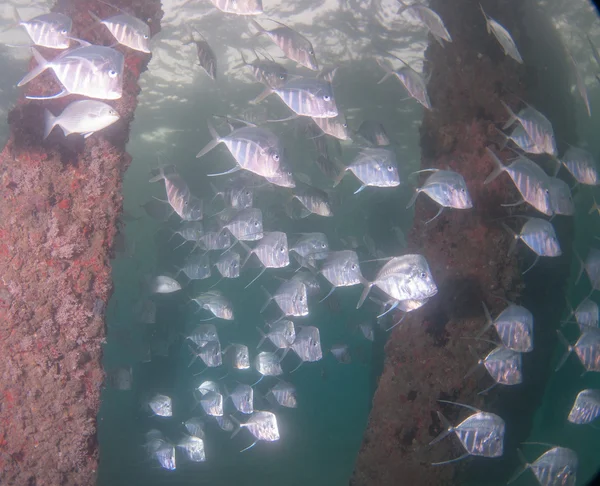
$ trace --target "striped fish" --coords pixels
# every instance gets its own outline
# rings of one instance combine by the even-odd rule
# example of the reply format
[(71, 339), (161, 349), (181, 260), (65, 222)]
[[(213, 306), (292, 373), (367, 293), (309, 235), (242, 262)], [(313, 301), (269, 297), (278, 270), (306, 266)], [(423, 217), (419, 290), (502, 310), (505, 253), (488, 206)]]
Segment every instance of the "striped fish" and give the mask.
[(254, 76), (258, 82), (262, 83), (271, 88), (278, 88), (284, 86), (288, 78), (288, 72), (285, 67), (271, 59), (263, 59), (259, 58), (258, 54), (254, 51), (256, 58), (253, 62), (249, 63), (245, 58), (242, 52), (240, 50), (240, 54), (242, 58), (242, 64), (239, 66), (246, 66), (250, 68)]
[(542, 153), (546, 153), (554, 157), (558, 155), (553, 129), (549, 120), (541, 113), (532, 107), (528, 105), (516, 115), (506, 103), (502, 101), (503, 105), (509, 114), (509, 119), (505, 124), (503, 128), (505, 129), (518, 122), (522, 125), (532, 141)]
[(246, 208), (241, 210), (227, 209), (218, 214), (217, 217), (220, 220), (221, 228), (229, 231), (234, 238), (240, 241), (255, 241), (263, 238), (263, 222), (262, 211), (257, 208)]
[(298, 239), (290, 249), (292, 251), (299, 257), (300, 263), (303, 266), (310, 264), (314, 265), (317, 260), (322, 260), (326, 259), (329, 252), (329, 246), (327, 238), (324, 233), (301, 233)]
[(227, 320), (234, 320), (233, 308), (231, 303), (219, 290), (213, 290), (201, 294), (194, 298), (192, 300), (198, 304), (200, 308), (207, 310), (212, 313), (215, 317)]
[(225, 354), (229, 357), (232, 367), (236, 369), (250, 369), (249, 350), (247, 346), (243, 344), (229, 344), (222, 353)]
[(533, 316), (530, 311), (523, 307), (515, 304), (510, 304), (493, 320), (486, 305), (482, 302), (483, 307), (487, 321), (485, 326), (477, 337), (481, 337), (489, 328), (494, 327), (503, 345), (507, 348), (520, 353), (529, 352), (533, 350)]
[(584, 270), (588, 276), (593, 288), (597, 290), (600, 289), (600, 250), (591, 247), (584, 263), (578, 256), (580, 263), (580, 270), (576, 282), (577, 283), (581, 277)]
[(565, 322), (568, 322), (571, 317), (574, 317), (582, 333), (589, 328), (599, 328), (599, 321), (600, 311), (597, 303), (589, 298), (585, 298), (573, 311), (572, 307), (570, 314)]
[(429, 443), (432, 445), (440, 441), (452, 433), (456, 434), (466, 452), (459, 457), (448, 461), (434, 463), (431, 465), (439, 465), (454, 462), (465, 458), (471, 455), (491, 458), (496, 457), (501, 457), (503, 454), (503, 441), (505, 433), (505, 423), (503, 419), (496, 414), (484, 412), (473, 407), (453, 402), (442, 400), (439, 402), (457, 405), (476, 412), (468, 417), (456, 426), (452, 426), (445, 416), (438, 411), (437, 414), (445, 429), (441, 434)]
[(435, 11), (419, 3), (415, 3), (411, 5), (407, 5), (399, 0), (401, 7), (396, 14), (400, 14), (405, 11), (409, 10), (426, 26), (429, 31), (442, 47), (444, 45), (442, 41), (451, 42), (453, 41), (441, 18)]
[(357, 131), (358, 134), (362, 137), (369, 143), (376, 146), (388, 146), (391, 142), (383, 125), (377, 121), (369, 120), (364, 120), (360, 125)]
[(65, 49), (69, 48), (72, 25), (72, 19), (63, 14), (54, 12), (37, 16), (27, 21), (21, 19), (15, 7), (14, 9), (15, 24), (23, 27), (34, 44), (40, 46), (55, 49)]
[(593, 155), (589, 152), (583, 149), (575, 147), (569, 147), (562, 158), (561, 161), (564, 166), (575, 179), (579, 183), (587, 185), (598, 185), (600, 182), (596, 165)]
[(284, 407), (291, 408), (297, 408), (297, 402), (296, 391), (295, 387), (291, 384), (280, 380), (277, 384), (270, 389), (266, 396), (267, 399), (271, 402), (273, 401), (280, 405)]
[(350, 134), (347, 123), (344, 116), (340, 113), (337, 117), (331, 118), (312, 118), (316, 125), (320, 128), (323, 133), (344, 141), (350, 140)]
[(393, 75), (402, 83), (409, 95), (427, 109), (432, 110), (431, 103), (427, 91), (426, 82), (424, 78), (403, 60), (393, 55), (388, 53), (388, 55), (402, 62), (405, 66), (397, 70), (394, 70), (384, 62), (377, 60), (378, 64), (387, 72), (384, 76), (378, 83), (379, 85)]
[(319, 189), (309, 186), (303, 186), (300, 188), (296, 188), (293, 194), (292, 198), (298, 200), (302, 206), (310, 214), (314, 214), (325, 217), (332, 217), (333, 214), (327, 193)]
[(482, 6), (480, 5), (481, 10), (484, 16), (486, 23), (486, 27), (488, 34), (493, 33), (503, 50), (505, 54), (509, 56), (522, 65), (523, 60), (513, 39), (507, 29), (495, 20), (487, 15)]
[(567, 349), (561, 360), (556, 368), (557, 371), (564, 365), (571, 352), (575, 352), (586, 372), (600, 372), (600, 329), (595, 328), (591, 328), (583, 332), (575, 344), (571, 345), (566, 339), (560, 331), (557, 331), (560, 340)]
[(584, 389), (577, 396), (568, 417), (569, 422), (577, 424), (587, 424), (592, 422), (600, 416), (600, 390), (592, 389)]
[[(217, 269), (223, 278), (238, 278), (240, 275), (240, 266), (241, 258), (239, 253), (233, 251), (229, 251), (224, 253), (214, 265)], [(226, 245), (230, 247), (230, 244)]]
[(570, 188), (567, 183), (560, 179), (555, 177), (550, 177), (549, 180), (550, 198), (552, 209), (555, 214), (570, 216), (574, 215), (575, 211), (575, 207)]
[(532, 463), (528, 463), (522, 456), (522, 452), (518, 451), (522, 459), (525, 464), (521, 470), (508, 481), (509, 484), (516, 480), (522, 473), (529, 469), (533, 472), (536, 478), (541, 486), (575, 486), (576, 482), (576, 476), (578, 465), (578, 459), (576, 453), (571, 449), (560, 447), (553, 447), (542, 455)]
[(523, 199), (519, 202), (511, 205), (519, 204), (523, 201), (528, 203), (540, 212), (549, 216), (553, 214), (552, 203), (550, 197), (550, 188), (548, 175), (536, 164), (524, 156), (520, 156), (508, 166), (504, 166), (497, 156), (488, 147), (486, 149), (496, 167), (492, 173), (485, 179), (484, 184), (487, 184), (491, 182), (504, 172), (510, 176), (521, 195)]
[(281, 361), (279, 357), (273, 352), (261, 352), (255, 357), (254, 364), (256, 369), (261, 375), (266, 376), (278, 376), (283, 374), (283, 371), (281, 367)]
[(281, 166), (283, 155), (283, 149), (277, 136), (267, 129), (256, 127), (244, 127), (233, 131), (225, 137), (220, 137), (210, 122), (208, 127), (213, 139), (196, 155), (198, 159), (212, 150), (220, 143), (224, 143), (237, 162), (237, 166), (226, 172), (228, 173), (243, 169), (264, 177), (275, 177), (281, 174)]
[(216, 250), (223, 250), (228, 249), (231, 245), (231, 237), (230, 233), (226, 232), (218, 231), (209, 231), (205, 232), (197, 242), (194, 248), (199, 247), (207, 251)]
[(262, 0), (210, 0), (213, 5), (219, 10), (225, 13), (229, 13), (242, 16), (251, 15), (259, 15), (263, 13)]
[(530, 217), (523, 226), (519, 234), (515, 236), (515, 241), (511, 247), (511, 252), (517, 240), (521, 240), (532, 250), (539, 256), (557, 257), (562, 254), (556, 233), (552, 225), (549, 221), (538, 218)]
[(111, 34), (119, 44), (140, 52), (149, 53), (151, 52), (149, 47), (150, 29), (146, 23), (136, 17), (126, 13), (122, 13), (103, 20), (90, 11), (90, 16), (97, 22), (105, 25)]
[(150, 179), (150, 182), (156, 182), (164, 179), (168, 202), (178, 215), (183, 218), (187, 206), (191, 195), (188, 185), (181, 176), (175, 173), (166, 175), (163, 167), (160, 167), (158, 175)]
[(92, 98), (112, 100), (121, 98), (122, 92), (124, 60), (123, 54), (113, 48), (88, 44), (64, 52), (49, 62), (33, 47), (32, 52), (38, 64), (35, 68), (31, 71), (19, 82), (17, 86), (23, 86), (38, 76), (47, 69), (52, 69), (63, 88), (59, 93), (49, 96), (27, 96), (28, 99), (56, 99), (72, 94), (77, 94)]
[(484, 366), (495, 382), (495, 384), (514, 385), (522, 383), (523, 378), (522, 371), (522, 354), (509, 349), (501, 345), (488, 353), (485, 358), (479, 359), (476, 365), (465, 375), (468, 376), (476, 370), (479, 366)]
[(527, 153), (536, 154), (540, 154), (544, 153), (543, 148), (538, 147), (532, 140), (522, 125), (518, 124), (508, 136), (503, 132), (499, 131), (500, 134), (505, 137), (506, 140), (510, 140), (514, 142), (520, 149)]
[(265, 34), (281, 49), (286, 57), (311, 70), (318, 71), (319, 69), (314, 50), (310, 41), (298, 32), (291, 28), (279, 22), (272, 20), (280, 26), (271, 30), (267, 30), (259, 24), (253, 19), (249, 20), (257, 30), (257, 35)]
[(246, 287), (247, 287), (261, 276), (265, 272), (267, 268), (284, 268), (290, 264), (287, 237), (284, 232), (274, 231), (276, 232), (265, 232), (263, 236), (254, 248), (250, 248), (244, 243), (240, 241), (241, 246), (246, 250), (247, 255), (242, 265), (243, 267), (253, 255), (255, 255), (263, 268), (260, 272)]
[(361, 191), (367, 186), (378, 187), (397, 187), (400, 183), (400, 179), (395, 155), (392, 151), (382, 148), (366, 148), (361, 150), (349, 166), (345, 167), (338, 176), (334, 183), (334, 187), (338, 185), (348, 171), (352, 172), (362, 184), (354, 193), (355, 194)]
[(360, 269), (358, 255), (353, 250), (344, 250), (340, 251), (330, 252), (324, 262), (320, 272), (331, 284), (334, 288), (351, 286), (363, 283), (365, 281)]
[(279, 88), (268, 88), (252, 102), (257, 103), (265, 98), (272, 93), (276, 93), (289, 108), (297, 115), (315, 118), (331, 118), (335, 117), (339, 114), (334, 97), (331, 85), (327, 82), (319, 79), (297, 77), (290, 80), (283, 86)]
[(190, 33), (190, 40), (185, 44), (195, 44), (199, 63), (201, 67), (214, 82), (217, 76), (217, 58), (214, 52), (202, 34), (196, 30), (195, 30), (198, 35), (200, 35), (201, 39), (197, 41)]
[(273, 295), (270, 294), (263, 288), (268, 297), (260, 312), (263, 312), (267, 307), (271, 301), (275, 301), (277, 305), (285, 316), (292, 316), (301, 317), (309, 314), (308, 304), (307, 287), (302, 281), (291, 279), (282, 283)]

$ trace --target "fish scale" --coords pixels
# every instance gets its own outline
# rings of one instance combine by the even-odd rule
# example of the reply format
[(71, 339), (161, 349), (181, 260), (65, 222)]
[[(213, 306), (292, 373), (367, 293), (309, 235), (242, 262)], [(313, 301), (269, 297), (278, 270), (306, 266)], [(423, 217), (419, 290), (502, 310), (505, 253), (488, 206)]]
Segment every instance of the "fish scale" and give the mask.
[(573, 405), (568, 417), (569, 422), (577, 424), (587, 424), (592, 422), (600, 416), (600, 390), (594, 389), (586, 389), (579, 392)]

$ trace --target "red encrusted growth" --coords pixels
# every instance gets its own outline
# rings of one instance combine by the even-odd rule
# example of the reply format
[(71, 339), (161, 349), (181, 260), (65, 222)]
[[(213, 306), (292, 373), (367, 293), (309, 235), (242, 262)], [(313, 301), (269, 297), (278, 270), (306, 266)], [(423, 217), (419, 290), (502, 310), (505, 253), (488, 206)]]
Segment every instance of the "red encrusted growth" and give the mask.
[[(112, 103), (123, 118), (116, 125), (84, 141), (78, 135), (65, 140), (57, 129), (46, 142), (42, 141), (44, 107), (58, 114), (74, 97), (44, 102), (29, 101), (21, 98), (9, 115), (11, 135), (0, 156), (0, 341), (0, 483), (8, 485), (94, 485), (98, 458), (95, 421), (99, 406), (100, 389), (104, 378), (101, 363), (101, 344), (104, 337), (104, 310), (112, 291), (109, 256), (116, 232), (117, 219), (122, 209), (122, 177), (131, 160), (125, 147), (139, 92), (138, 79), (151, 57), (119, 46), (126, 57), (123, 98)], [(102, 17), (115, 14), (114, 9), (99, 2), (63, 1), (57, 9), (73, 17), (75, 37), (85, 31), (84, 38), (108, 46), (113, 42), (103, 25), (86, 32), (93, 21), (88, 12), (92, 10)], [(151, 19), (153, 34), (159, 31), (162, 13), (159, 0), (140, 2), (112, 2), (145, 20)], [(45, 95), (59, 91), (60, 87), (49, 71), (25, 86), (26, 93)], [(51, 57), (52, 51), (42, 50), (44, 56)]]

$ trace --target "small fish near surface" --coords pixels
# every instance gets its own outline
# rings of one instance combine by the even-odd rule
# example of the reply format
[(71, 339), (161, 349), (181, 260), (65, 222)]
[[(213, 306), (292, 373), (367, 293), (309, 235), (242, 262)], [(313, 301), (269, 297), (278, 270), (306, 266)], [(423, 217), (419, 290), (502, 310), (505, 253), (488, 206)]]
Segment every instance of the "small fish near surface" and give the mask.
[(495, 414), (481, 411), (471, 406), (443, 400), (439, 402), (457, 405), (468, 409), (475, 412), (456, 426), (452, 426), (446, 418), (438, 410), (437, 414), (445, 430), (429, 444), (431, 445), (435, 444), (454, 432), (459, 439), (466, 452), (457, 458), (441, 462), (431, 464), (434, 465), (440, 465), (452, 463), (461, 460), (470, 456), (478, 456), (492, 458), (503, 456), (503, 450), (505, 430), (505, 423), (503, 419)]
[(339, 114), (337, 117), (329, 118), (313, 118), (314, 123), (318, 126), (323, 133), (323, 135), (329, 135), (339, 140), (346, 141), (351, 140), (350, 134), (346, 120), (343, 115)]
[(247, 252), (247, 256), (242, 265), (243, 267), (253, 255), (255, 255), (263, 268), (257, 277), (248, 284), (246, 288), (263, 274), (267, 268), (283, 268), (289, 266), (289, 258), (287, 238), (286, 234), (282, 232), (277, 231), (273, 232), (265, 232), (262, 239), (260, 239), (256, 246), (252, 249), (242, 242), (240, 242)]
[(513, 231), (507, 226), (503, 224), (505, 228), (514, 238), (509, 249), (509, 255), (513, 252), (516, 244), (519, 240), (523, 241), (536, 255), (534, 262), (523, 273), (527, 273), (537, 262), (541, 256), (548, 257), (558, 257), (562, 255), (562, 251), (553, 226), (549, 221), (534, 217), (528, 218), (518, 234)]
[(204, 254), (192, 254), (186, 258), (184, 265), (177, 270), (176, 277), (182, 272), (191, 280), (201, 280), (210, 278), (211, 274), (211, 264), (208, 255)]
[(482, 302), (487, 322), (485, 326), (477, 337), (481, 337), (489, 328), (494, 327), (504, 346), (514, 351), (522, 353), (533, 351), (533, 327), (534, 321), (532, 313), (524, 307), (511, 303), (493, 320), (486, 305)]
[(255, 241), (260, 240), (264, 237), (263, 226), (263, 220), (262, 211), (257, 208), (248, 208), (237, 211), (235, 210), (224, 210), (216, 216), (221, 220), (221, 231), (227, 229), (234, 238), (239, 241)]
[(213, 200), (218, 197), (222, 197), (225, 205), (225, 207), (236, 209), (243, 209), (253, 207), (254, 194), (253, 189), (246, 185), (233, 185), (224, 190), (220, 190), (211, 184), (214, 194)]
[(395, 154), (391, 150), (380, 148), (367, 148), (361, 150), (349, 166), (343, 169), (334, 183), (334, 187), (337, 186), (348, 171), (352, 172), (361, 183), (361, 186), (353, 194), (360, 192), (368, 186), (375, 187), (396, 187), (401, 184)]
[(445, 208), (464, 209), (471, 209), (473, 205), (466, 183), (462, 175), (453, 171), (436, 169), (424, 169), (416, 173), (429, 172), (433, 172), (426, 180), (422, 187), (416, 189), (415, 193), (407, 206), (407, 209), (414, 205), (417, 197), (422, 192), (428, 196), (434, 201), (440, 205), (440, 209), (432, 218), (425, 222), (425, 225), (437, 218)]
[(198, 41), (190, 33), (190, 40), (185, 44), (195, 44), (198, 58), (200, 66), (213, 81), (216, 81), (217, 75), (217, 57), (205, 38), (201, 33), (194, 29), (197, 34), (202, 38)]
[(299, 202), (302, 207), (300, 217), (306, 217), (312, 214), (324, 217), (333, 217), (333, 212), (329, 201), (329, 197), (326, 192), (311, 186), (305, 185), (298, 185), (293, 192), (291, 199)]
[(65, 136), (75, 133), (82, 134), (84, 138), (87, 138), (96, 132), (109, 126), (119, 120), (120, 116), (118, 112), (109, 105), (101, 101), (93, 100), (82, 100), (75, 101), (66, 106), (60, 115), (54, 116), (47, 108), (45, 111), (45, 124), (44, 139), (48, 137), (55, 126), (59, 126), (62, 130)]
[(52, 70), (62, 86), (62, 90), (56, 94), (48, 96), (33, 96), (27, 95), (26, 98), (35, 100), (56, 99), (72, 94), (76, 94), (92, 98), (107, 100), (120, 99), (122, 95), (124, 60), (123, 54), (113, 48), (102, 46), (92, 45), (84, 41), (79, 41), (85, 45), (64, 52), (50, 61), (46, 60), (35, 48), (31, 49), (38, 65), (32, 70), (18, 83), (19, 87), (28, 83), (48, 69)]
[[(149, 47), (150, 31), (150, 27), (145, 22), (134, 16), (129, 14), (117, 7), (112, 6), (121, 12), (114, 16), (104, 19), (99, 18), (95, 13), (89, 11), (90, 16), (97, 22), (104, 25), (119, 44), (140, 52), (147, 53), (151, 52)], [(99, 0), (103, 3), (110, 5), (106, 2)]]
[(377, 60), (379, 66), (387, 72), (382, 79), (378, 82), (379, 85), (393, 75), (399, 80), (409, 94), (409, 96), (417, 101), (425, 108), (429, 110), (432, 110), (431, 102), (427, 90), (427, 82), (422, 76), (403, 60), (387, 52), (386, 54), (402, 62), (404, 66), (397, 70), (394, 70), (384, 62)]
[(280, 438), (276, 416), (272, 412), (264, 411), (258, 411), (253, 413), (245, 423), (241, 425), (232, 415), (231, 419), (236, 423), (237, 429), (232, 435), (232, 439), (243, 427), (247, 428), (256, 440), (249, 446), (240, 451), (243, 452), (253, 447), (259, 441), (276, 441)]
[(241, 258), (240, 254), (231, 250), (221, 255), (219, 259), (213, 264), (217, 269), (223, 278), (237, 278), (240, 276)]
[(255, 50), (254, 53), (256, 58), (253, 62), (249, 63), (242, 52), (240, 51), (242, 62), (238, 67), (243, 67), (245, 66), (250, 68), (255, 78), (258, 82), (262, 83), (271, 88), (278, 88), (284, 85), (288, 78), (288, 71), (284, 66), (271, 59), (261, 59)]
[(591, 328), (583, 332), (575, 344), (571, 345), (566, 339), (560, 331), (557, 331), (560, 340), (566, 348), (565, 353), (556, 368), (557, 371), (562, 367), (572, 352), (575, 352), (586, 372), (600, 372), (600, 329), (596, 328)]
[(246, 384), (238, 384), (231, 393), (227, 393), (227, 398), (231, 399), (237, 411), (241, 412), (239, 413), (249, 414), (253, 413), (254, 409), (254, 391), (252, 387)]
[(414, 3), (410, 5), (406, 5), (404, 2), (399, 0), (401, 6), (397, 13), (397, 15), (409, 10), (424, 24), (435, 39), (442, 47), (444, 46), (443, 41), (452, 42), (452, 39), (441, 18), (435, 11), (420, 3)]
[(257, 371), (263, 376), (278, 376), (283, 374), (283, 371), (281, 367), (281, 360), (275, 353), (271, 352), (261, 352), (255, 357), (254, 364)]
[(258, 31), (256, 35), (266, 34), (283, 52), (286, 57), (311, 70), (318, 71), (319, 69), (313, 46), (309, 40), (298, 32), (291, 28), (279, 22), (272, 20), (280, 26), (268, 31), (252, 18), (251, 23)]
[(289, 320), (283, 320), (273, 324), (266, 335), (260, 328), (256, 327), (261, 337), (261, 339), (257, 346), (257, 350), (267, 338), (277, 349), (287, 349), (293, 344), (296, 338), (296, 333), (294, 323)]
[(323, 356), (322, 351), (319, 331), (317, 327), (311, 326), (303, 326), (297, 334), (295, 339), (291, 347), (294, 352), (295, 352), (302, 362), (313, 362), (321, 360)]
[(290, 252), (294, 252), (302, 267), (310, 265), (314, 267), (317, 260), (322, 260), (326, 259), (329, 253), (329, 245), (327, 237), (324, 233), (313, 232), (315, 233), (302, 233), (290, 249)]
[(549, 177), (538, 165), (524, 156), (520, 156), (508, 166), (504, 166), (496, 154), (486, 147), (487, 151), (495, 165), (494, 171), (485, 179), (484, 184), (489, 184), (504, 172), (510, 176), (521, 195), (522, 200), (511, 204), (505, 204), (505, 206), (515, 206), (523, 202), (527, 203), (545, 215), (551, 216), (553, 212), (550, 190)]
[(578, 467), (578, 458), (575, 452), (571, 449), (560, 447), (552, 447), (532, 463), (528, 463), (519, 449), (518, 452), (524, 466), (508, 481), (508, 485), (513, 482), (526, 471), (529, 469), (533, 472), (538, 482), (542, 486), (575, 486), (576, 482), (576, 475)]
[(22, 26), (25, 30), (33, 43), (38, 46), (54, 49), (69, 49), (72, 26), (71, 18), (63, 14), (55, 12), (40, 15), (26, 21), (21, 19), (16, 8), (13, 9), (15, 20), (15, 26)]
[(523, 60), (513, 39), (508, 30), (495, 20), (486, 14), (482, 6), (480, 5), (481, 10), (484, 16), (486, 23), (486, 27), (488, 34), (493, 33), (505, 54), (509, 56), (522, 65)]
[(575, 424), (588, 424), (594, 422), (600, 415), (600, 390), (594, 389), (586, 389), (579, 392), (568, 416), (568, 421)]
[(185, 180), (178, 173), (165, 174), (165, 167), (160, 167), (158, 175), (151, 178), (148, 182), (156, 182), (164, 179), (167, 196), (167, 201), (176, 213), (184, 220), (189, 221), (192, 216), (199, 220), (203, 218), (202, 207), (199, 211), (190, 212), (191, 192)]

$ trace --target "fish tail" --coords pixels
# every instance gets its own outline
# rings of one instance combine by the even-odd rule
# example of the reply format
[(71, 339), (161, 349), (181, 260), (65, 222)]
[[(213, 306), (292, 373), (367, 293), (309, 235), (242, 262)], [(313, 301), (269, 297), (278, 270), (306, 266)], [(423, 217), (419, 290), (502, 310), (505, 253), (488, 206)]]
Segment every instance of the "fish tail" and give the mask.
[(38, 76), (43, 72), (49, 67), (49, 63), (36, 49), (32, 47), (31, 49), (32, 53), (38, 64), (35, 68), (32, 69), (29, 73), (25, 75), (17, 85), (19, 87), (20, 87), (28, 83)]
[(486, 21), (486, 29), (488, 34), (490, 34), (491, 29), (490, 28), (489, 18), (485, 11), (484, 11), (483, 7), (480, 2), (480, 8), (483, 15)]
[(445, 430), (443, 431), (435, 438), (429, 443), (430, 446), (439, 442), (449, 435), (454, 429), (453, 427), (447, 419), (441, 412), (437, 411), (437, 414), (440, 421)]
[(101, 23), (102, 21), (102, 19), (97, 15), (93, 12), (89, 10), (88, 9), (88, 13), (93, 19), (96, 23)]
[(241, 59), (242, 57), (242, 62), (232, 67), (235, 69), (237, 69), (245, 66), (249, 66), (249, 64), (246, 59), (241, 49), (235, 49), (239, 52)]
[(508, 128), (516, 122), (518, 118), (511, 108), (503, 101), (501, 101), (502, 105), (504, 106), (507, 111), (509, 115), (509, 118), (505, 124), (504, 123), (503, 129), (507, 129)]
[(273, 299), (273, 297), (268, 291), (265, 287), (261, 286), (261, 288), (266, 295), (267, 299), (267, 300), (260, 310), (260, 313), (263, 313), (267, 307)]
[(196, 156), (196, 158), (200, 158), (215, 148), (221, 141), (219, 135), (214, 128), (210, 122), (208, 122), (208, 128), (212, 139)]
[(241, 429), (242, 425), (233, 415), (229, 415), (230, 420), (234, 423), (235, 429), (232, 434), (231, 437), (232, 438), (236, 436), (239, 432)]
[(580, 256), (576, 250), (572, 250), (575, 256), (579, 263), (580, 267), (578, 274), (578, 275), (575, 281), (575, 285), (577, 285), (582, 275), (585, 268), (584, 262), (583, 261)]
[(14, 5), (12, 10), (13, 18), (13, 22), (7, 26), (1, 29), (0, 32), (4, 32), (10, 30), (19, 26), (22, 22), (22, 20), (15, 6)]
[(493, 171), (484, 181), (484, 185), (490, 183), (505, 171), (505, 167), (500, 160), (492, 150), (487, 147), (486, 146), (486, 150), (490, 156), (495, 165), (495, 169)]
[(490, 313), (488, 308), (484, 302), (482, 300), (482, 305), (486, 319), (486, 324), (485, 326), (475, 338), (479, 338), (493, 325), (493, 321)]
[(255, 105), (261, 102), (274, 92), (273, 91), (270, 87), (266, 86), (263, 92), (259, 94), (256, 98), (250, 101), (250, 104)]
[(256, 348), (259, 349), (264, 342), (267, 338), (267, 335), (258, 327), (256, 327), (257, 331), (260, 333), (261, 337), (261, 338)]
[(406, 209), (408, 209), (412, 207), (415, 203), (418, 196), (421, 191), (420, 192), (420, 188), (417, 188), (414, 193), (406, 207)]
[(48, 109), (45, 109), (44, 115), (45, 119), (45, 124), (44, 137), (42, 138), (46, 139), (50, 134), (53, 129), (57, 123), (57, 118), (59, 117), (55, 117)]
[(345, 175), (347, 170), (345, 166), (344, 168), (342, 168), (337, 176), (334, 181), (333, 186), (334, 187), (336, 187), (341, 181)]
[(513, 241), (511, 243), (508, 251), (508, 255), (511, 255), (514, 251), (516, 246), (517, 240), (518, 242), (519, 237), (512, 229), (505, 224), (501, 223), (504, 229), (513, 237)]
[(155, 182), (165, 179), (164, 167), (162, 166), (160, 167), (159, 168), (159, 174), (153, 177), (148, 181), (151, 182)]
[(507, 144), (509, 139), (508, 135), (498, 128), (499, 127), (494, 126), (494, 128), (498, 134), (502, 136), (503, 138), (503, 142), (500, 146), (500, 150), (504, 150)]
[(555, 369), (555, 371), (557, 371), (564, 365), (570, 354), (572, 350), (572, 346), (571, 345), (560, 331), (561, 330), (557, 330), (557, 335), (558, 333), (559, 340), (566, 348), (566, 350), (561, 359), (559, 363)]
[(381, 61), (380, 59), (376, 59), (377, 64), (383, 69), (386, 73), (383, 77), (377, 84), (381, 84), (394, 74), (392, 69), (386, 64)]
[(477, 370), (480, 366), (479, 360), (480, 358), (471, 346), (468, 346), (468, 348), (473, 357), (476, 359), (477, 363), (471, 367), (465, 375), (464, 378), (465, 379), (467, 378)]
[(259, 24), (256, 20), (252, 19), (249, 20), (249, 21), (251, 25), (257, 29), (257, 32), (252, 36), (255, 37), (256, 37), (265, 33), (266, 31), (266, 29)]
[(363, 284), (365, 287), (363, 291), (357, 304), (357, 309), (361, 307), (366, 299), (374, 283), (365, 281)]
[(247, 253), (247, 255), (242, 264), (240, 267), (240, 268), (244, 267), (247, 262), (253, 253), (252, 249), (244, 242), (240, 240), (238, 242)]
[(509, 480), (506, 484), (509, 484), (513, 482), (525, 472), (530, 466), (528, 463), (521, 450), (517, 448), (517, 456), (518, 454), (520, 460), (523, 464), (523, 465), (520, 470), (515, 473)]
[(575, 313), (575, 311), (568, 296), (565, 296), (565, 302), (569, 310), (569, 314), (565, 320), (561, 321), (562, 325), (566, 324), (570, 322), (571, 317), (573, 317)]
[(595, 199), (595, 196), (593, 196), (593, 204), (588, 212), (588, 214), (592, 214), (594, 211), (598, 211), (600, 214), (600, 207), (597, 203)]

